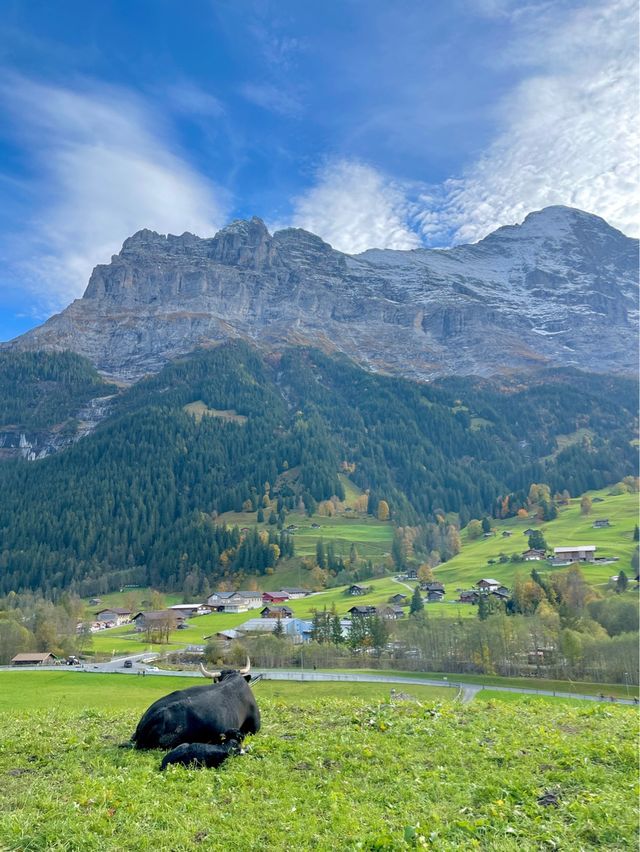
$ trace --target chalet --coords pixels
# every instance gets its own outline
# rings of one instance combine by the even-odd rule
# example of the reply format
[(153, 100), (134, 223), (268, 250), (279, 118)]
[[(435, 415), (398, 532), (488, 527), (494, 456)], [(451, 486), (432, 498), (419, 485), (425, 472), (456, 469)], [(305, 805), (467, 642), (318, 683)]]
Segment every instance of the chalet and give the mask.
[(511, 537), (512, 535), (512, 531), (508, 530), (506, 530), (502, 532), (502, 537), (504, 538)]
[(494, 579), (488, 578), (483, 578), (476, 583), (476, 587), (479, 591), (483, 591), (490, 592), (497, 589), (502, 587), (504, 585), (498, 581)]
[(281, 593), (287, 594), (289, 599), (297, 599), (305, 597), (309, 594), (309, 590), (300, 588), (292, 587), (281, 588)]
[(284, 592), (264, 592), (262, 595), (262, 602), (268, 604), (278, 604), (283, 603), (289, 599), (289, 595)]
[(58, 658), (54, 654), (47, 652), (43, 653), (18, 653), (10, 661), (11, 666), (39, 666), (52, 665), (58, 662)]
[(123, 608), (113, 607), (96, 612), (96, 620), (103, 623), (116, 625), (116, 626), (127, 623), (131, 620), (131, 611)]
[(611, 525), (609, 519), (597, 519), (599, 520), (595, 520), (593, 524), (593, 528), (601, 528), (610, 527)]
[(405, 575), (405, 579), (417, 579), (417, 575), (418, 569), (414, 567), (410, 567), (412, 568), (407, 568)]
[(293, 612), (288, 606), (265, 606), (260, 612), (261, 619), (266, 619), (289, 618), (293, 617)]
[(378, 606), (376, 609), (376, 614), (382, 618), (392, 620), (404, 617), (405, 613), (401, 606), (387, 605)]
[(403, 605), (407, 603), (408, 598), (407, 594), (397, 593), (390, 598), (390, 603), (395, 604), (393, 605), (399, 606)]
[(356, 596), (365, 595), (371, 591), (371, 587), (357, 584), (353, 584), (348, 588), (347, 592), (349, 595)]
[(554, 548), (554, 556), (571, 562), (579, 562), (577, 561), (592, 562), (595, 560), (595, 556), (596, 546), (590, 545), (576, 545), (565, 547), (558, 547)]
[(373, 616), (377, 614), (377, 610), (376, 606), (370, 605), (359, 605), (353, 606), (347, 611), (350, 614), (351, 618), (356, 617), (364, 617)]
[(171, 629), (175, 629), (185, 621), (185, 616), (169, 609), (157, 611), (140, 611), (131, 619), (134, 624), (137, 632), (142, 632), (149, 629), (160, 629), (166, 627)]
[(428, 589), (426, 599), (428, 603), (439, 602), (443, 599), (445, 594), (444, 589), (434, 589), (429, 591)]
[(230, 592), (216, 592), (209, 596), (207, 600), (207, 605), (216, 612), (237, 613), (245, 612), (251, 609), (256, 609), (263, 606), (262, 593), (255, 591), (241, 591)]
[(522, 559), (526, 561), (538, 561), (546, 559), (546, 552), (541, 549), (537, 549), (529, 549), (521, 553)]
[(461, 591), (458, 600), (460, 603), (477, 604), (480, 596), (480, 593), (476, 590), (469, 590), (465, 591)]

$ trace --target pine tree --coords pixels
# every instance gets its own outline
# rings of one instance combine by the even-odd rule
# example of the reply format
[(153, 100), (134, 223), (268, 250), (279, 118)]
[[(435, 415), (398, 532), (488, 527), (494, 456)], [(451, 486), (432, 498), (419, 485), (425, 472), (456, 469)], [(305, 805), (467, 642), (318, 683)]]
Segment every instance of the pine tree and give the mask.
[(421, 596), (419, 586), (416, 586), (413, 593), (410, 604), (409, 615), (416, 615), (424, 610), (424, 603)]

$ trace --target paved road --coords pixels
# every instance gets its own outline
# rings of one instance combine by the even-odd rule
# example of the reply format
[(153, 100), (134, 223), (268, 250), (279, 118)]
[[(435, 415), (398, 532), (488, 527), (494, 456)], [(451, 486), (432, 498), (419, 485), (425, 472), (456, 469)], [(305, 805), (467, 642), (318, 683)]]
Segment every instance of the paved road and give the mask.
[[(406, 686), (419, 685), (445, 687), (458, 690), (461, 703), (469, 703), (481, 691), (486, 689), (491, 691), (576, 699), (598, 702), (634, 705), (634, 700), (630, 698), (617, 698), (612, 701), (610, 697), (601, 698), (597, 695), (587, 695), (574, 692), (556, 691), (519, 687), (475, 684), (448, 678), (438, 679), (368, 674), (331, 672), (321, 672), (310, 670), (288, 670), (252, 669), (253, 675), (265, 680), (280, 680), (322, 682), (359, 682), (401, 684)], [(93, 673), (115, 673), (137, 675), (143, 674), (151, 676), (156, 675), (178, 677), (202, 677), (198, 671), (164, 671), (143, 663), (143, 659), (150, 659), (154, 654), (147, 653), (118, 658), (104, 663), (88, 664), (81, 666), (50, 666), (0, 667), (2, 669), (17, 672), (25, 670), (69, 671)], [(133, 664), (131, 668), (124, 668), (125, 659), (131, 659)]]

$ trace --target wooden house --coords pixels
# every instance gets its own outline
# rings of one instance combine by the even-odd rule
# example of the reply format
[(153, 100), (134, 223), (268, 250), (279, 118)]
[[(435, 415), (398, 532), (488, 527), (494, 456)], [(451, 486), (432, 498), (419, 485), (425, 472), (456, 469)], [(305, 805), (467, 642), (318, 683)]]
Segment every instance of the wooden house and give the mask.
[(377, 614), (377, 610), (376, 606), (372, 605), (359, 605), (349, 608), (348, 612), (352, 618), (355, 617), (364, 617), (373, 616)]
[(347, 593), (352, 596), (359, 596), (367, 594), (371, 591), (371, 587), (358, 584), (353, 584), (348, 588)]
[(263, 608), (260, 612), (261, 618), (266, 619), (289, 618), (293, 617), (293, 611), (287, 606), (277, 606), (271, 605)]

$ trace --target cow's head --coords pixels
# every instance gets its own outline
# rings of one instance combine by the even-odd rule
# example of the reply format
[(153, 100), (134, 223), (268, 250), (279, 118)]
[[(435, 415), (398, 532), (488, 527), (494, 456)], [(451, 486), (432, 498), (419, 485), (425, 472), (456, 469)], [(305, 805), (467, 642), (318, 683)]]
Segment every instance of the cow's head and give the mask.
[(214, 683), (216, 683), (236, 674), (240, 674), (249, 683), (251, 679), (250, 670), (250, 660), (247, 656), (247, 661), (245, 666), (237, 670), (235, 669), (229, 669), (218, 671), (210, 671), (205, 668), (201, 662), (200, 666), (200, 670), (205, 677), (211, 677)]

